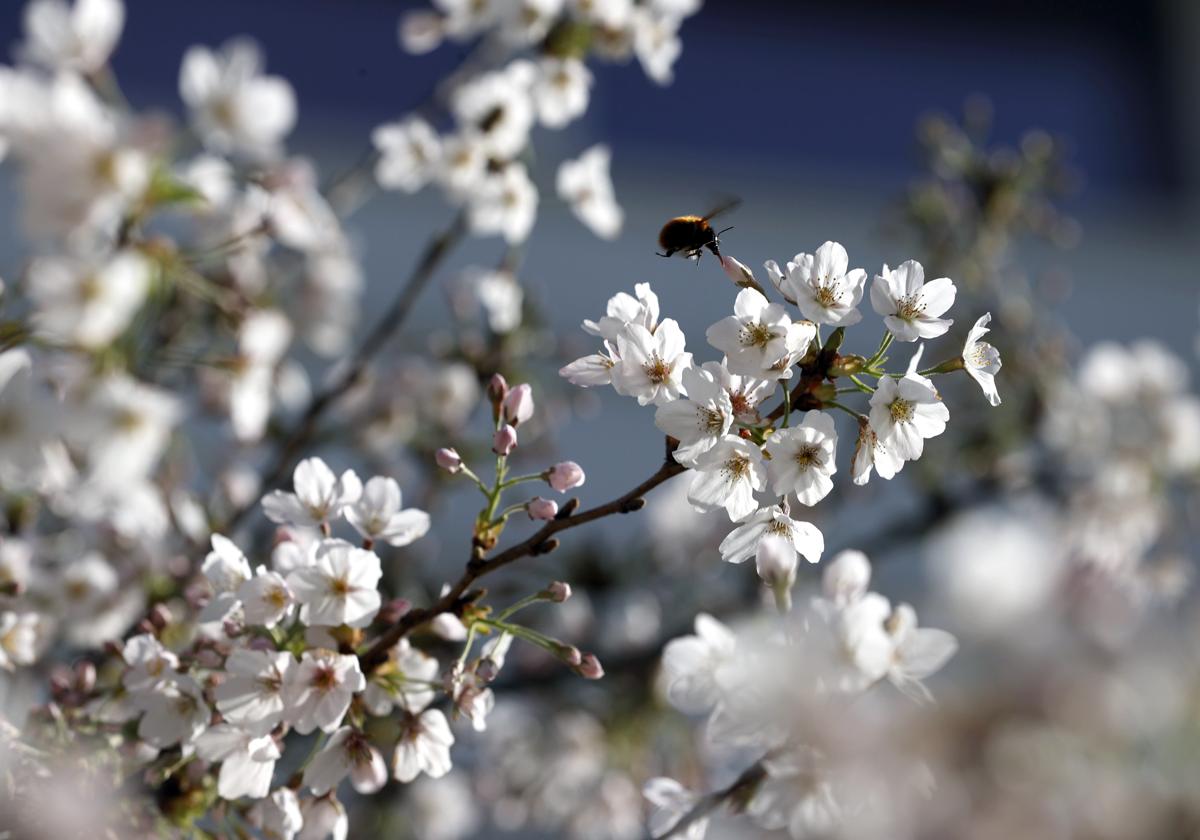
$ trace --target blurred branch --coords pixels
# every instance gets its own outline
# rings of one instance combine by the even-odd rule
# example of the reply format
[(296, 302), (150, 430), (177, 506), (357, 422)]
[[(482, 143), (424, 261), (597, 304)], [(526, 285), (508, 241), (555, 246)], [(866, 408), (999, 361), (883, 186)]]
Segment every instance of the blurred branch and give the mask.
[[(322, 416), (339, 398), (361, 381), (370, 362), (399, 329), (411, 312), (418, 298), (444, 259), (462, 239), (466, 231), (465, 217), (460, 213), (448, 228), (428, 241), (411, 274), (398, 295), (356, 352), (329, 385), (315, 397), (304, 414), (283, 440), (274, 459), (265, 471), (261, 486), (268, 489), (275, 487), (289, 472), (315, 436)], [(225, 532), (236, 527), (257, 502), (252, 502), (236, 509), (217, 531)]]
[(664, 833), (656, 836), (648, 835), (651, 840), (663, 840), (681, 835), (696, 823), (705, 818), (724, 803), (734, 801), (742, 805), (749, 800), (758, 786), (767, 776), (765, 764), (772, 754), (768, 753), (744, 771), (729, 786), (701, 797), (692, 808)]
[(365, 670), (386, 659), (388, 650), (411, 631), (443, 613), (456, 612), (480, 596), (467, 592), (475, 581), (523, 557), (547, 554), (560, 545), (554, 534), (618, 513), (631, 513), (645, 506), (644, 494), (687, 469), (674, 461), (672, 441), (669, 437), (666, 458), (658, 470), (647, 479), (628, 492), (609, 502), (573, 515), (578, 500), (573, 499), (565, 505), (557, 518), (550, 521), (530, 537), (492, 557), (473, 556), (458, 581), (434, 604), (427, 608), (411, 610), (380, 636), (361, 658)]

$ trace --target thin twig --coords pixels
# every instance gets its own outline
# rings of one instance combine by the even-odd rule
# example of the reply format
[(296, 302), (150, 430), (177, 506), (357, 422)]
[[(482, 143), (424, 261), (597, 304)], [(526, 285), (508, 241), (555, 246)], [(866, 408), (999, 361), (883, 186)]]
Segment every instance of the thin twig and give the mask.
[(679, 836), (696, 823), (705, 818), (723, 804), (730, 800), (747, 798), (767, 776), (765, 764), (769, 754), (756, 762), (740, 774), (736, 780), (727, 787), (701, 797), (689, 811), (684, 814), (665, 833), (654, 836), (651, 840), (665, 840), (669, 838)]
[[(449, 227), (429, 241), (405, 284), (387, 311), (337, 377), (312, 400), (304, 414), (278, 448), (274, 459), (263, 474), (262, 487), (273, 488), (287, 475), (300, 455), (312, 441), (324, 412), (349, 390), (361, 381), (371, 360), (398, 330), (412, 310), (418, 298), (444, 259), (465, 234), (466, 228), (464, 216), (460, 213)], [(235, 528), (256, 503), (252, 502), (237, 509), (218, 531), (225, 531)]]
[(472, 599), (468, 590), (477, 580), (521, 558), (549, 553), (559, 546), (555, 534), (614, 514), (634, 512), (645, 506), (644, 495), (654, 488), (686, 470), (674, 460), (672, 453), (668, 451), (666, 460), (654, 474), (628, 492), (609, 502), (579, 513), (551, 520), (527, 539), (491, 557), (472, 557), (458, 581), (431, 607), (411, 610), (383, 633), (360, 659), (365, 671), (386, 659), (390, 648), (411, 631), (443, 613), (457, 612)]

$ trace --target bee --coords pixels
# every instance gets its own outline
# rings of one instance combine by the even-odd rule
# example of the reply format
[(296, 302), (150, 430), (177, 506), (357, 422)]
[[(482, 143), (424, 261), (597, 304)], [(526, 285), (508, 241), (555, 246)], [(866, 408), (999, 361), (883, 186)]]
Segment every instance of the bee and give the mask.
[(659, 256), (668, 257), (678, 253), (686, 258), (698, 261), (705, 247), (720, 260), (719, 236), (732, 228), (732, 226), (715, 232), (709, 221), (721, 214), (731, 210), (740, 204), (740, 199), (733, 199), (725, 202), (703, 216), (691, 215), (680, 216), (672, 219), (663, 226), (659, 234), (658, 242), (663, 251), (657, 252)]

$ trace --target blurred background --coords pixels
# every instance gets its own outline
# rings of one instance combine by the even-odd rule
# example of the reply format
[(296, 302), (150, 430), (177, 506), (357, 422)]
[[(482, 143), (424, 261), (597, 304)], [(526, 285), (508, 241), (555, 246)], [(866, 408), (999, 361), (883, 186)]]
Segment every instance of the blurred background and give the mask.
[[(1059, 0), (1054, 3), (933, 0), (843, 0), (837, 4), (788, 0), (710, 0), (682, 29), (684, 48), (671, 87), (652, 86), (636, 65), (599, 64), (587, 117), (560, 132), (536, 131), (537, 179), (543, 192), (537, 227), (521, 260), (520, 280), (556, 333), (571, 336), (582, 319), (598, 317), (610, 295), (651, 281), (667, 316), (677, 318), (701, 361), (716, 355), (703, 342), (703, 329), (727, 313), (735, 292), (713, 261), (662, 260), (655, 256), (657, 229), (673, 215), (705, 211), (728, 195), (742, 198), (721, 248), (756, 270), (835, 238), (867, 272), (914, 257), (935, 277), (952, 270), (921, 250), (904, 220), (910, 185), (925, 170), (917, 128), (932, 113), (990, 124), (989, 143), (1017, 146), (1034, 127), (1054, 138), (1068, 158), (1058, 207), (1075, 220), (1052, 239), (1017, 239), (1007, 259), (1039, 293), (1034, 300), (1076, 337), (1063, 352), (1099, 341), (1155, 337), (1193, 366), (1198, 324), (1197, 268), (1200, 259), (1200, 4), (1186, 0)], [(463, 48), (450, 44), (427, 56), (406, 55), (396, 44), (399, 14), (426, 4), (366, 0), (209, 0), (201, 5), (129, 0), (126, 30), (113, 63), (125, 94), (138, 107), (182, 113), (176, 88), (180, 56), (192, 43), (217, 44), (246, 33), (263, 45), (269, 69), (295, 86), (301, 114), (289, 148), (314, 159), (326, 177), (356, 165), (373, 128), (413, 109), (462, 56)], [(652, 413), (604, 388), (602, 394), (562, 394), (557, 410), (576, 414), (554, 432), (556, 452), (581, 463), (589, 478), (580, 494), (585, 505), (610, 499), (652, 471), (662, 452)], [(364, 258), (367, 318), (390, 300), (426, 239), (454, 214), (432, 190), (415, 196), (379, 193), (347, 223)], [(612, 244), (596, 240), (553, 196), (553, 168), (597, 141), (611, 145), (617, 198), (627, 212), (624, 231)], [(686, 508), (680, 482), (655, 494), (645, 521), (614, 521), (569, 536), (572, 552), (596, 555), (605, 538), (641, 545), (641, 530), (653, 532), (669, 569), (672, 540), (686, 553), (701, 521)], [(620, 603), (617, 612), (638, 658), (655, 654), (650, 642), (682, 632), (696, 609), (718, 609), (714, 603), (694, 603), (679, 616), (660, 616), (671, 592)], [(435, 516), (439, 533), (417, 548), (432, 577), (459, 567), (465, 554), (463, 533), (473, 509), (452, 497)], [(446, 293), (427, 293), (397, 349), (455, 342)], [(10, 169), (0, 169), (0, 275), (17, 273), (21, 261)], [(753, 572), (721, 564), (711, 542), (686, 559), (711, 584), (753, 594)], [(834, 508), (821, 523), (831, 550), (871, 541), (849, 504)], [(442, 284), (471, 263), (495, 264), (501, 244), (473, 239), (442, 272)], [(913, 562), (884, 564), (882, 591), (915, 597), (920, 587)], [(853, 488), (843, 472), (838, 491), (850, 503), (886, 491), (899, 511), (906, 504), (900, 487)], [(11, 2), (0, 11), (0, 45), (19, 40), (20, 3)], [(557, 558), (525, 564), (515, 575), (532, 582), (562, 571)], [(890, 539), (870, 546), (877, 561), (912, 553), (913, 543)], [(1026, 533), (1014, 537), (1013, 552), (1045, 550)], [(852, 431), (844, 427), (839, 459), (847, 473)], [(982, 313), (959, 308), (953, 314), (964, 327)], [(949, 406), (983, 400), (965, 388)], [(846, 348), (870, 354), (875, 345)]]

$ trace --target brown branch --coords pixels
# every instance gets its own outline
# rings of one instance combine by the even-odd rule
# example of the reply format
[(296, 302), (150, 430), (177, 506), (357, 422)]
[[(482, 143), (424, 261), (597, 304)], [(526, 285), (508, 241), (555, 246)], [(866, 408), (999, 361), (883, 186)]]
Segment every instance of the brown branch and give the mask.
[[(444, 259), (462, 238), (466, 230), (465, 218), (461, 213), (448, 228), (429, 241), (399, 294), (340, 374), (313, 399), (306, 411), (278, 448), (276, 456), (264, 473), (261, 486), (268, 489), (276, 486), (285, 478), (301, 455), (314, 439), (322, 416), (339, 398), (361, 381), (371, 360), (396, 332), (411, 312), (418, 298)], [(257, 502), (252, 502), (237, 508), (217, 531), (224, 532), (236, 527)]]
[(696, 823), (705, 818), (724, 803), (735, 799), (737, 805), (743, 807), (767, 775), (765, 764), (771, 754), (769, 753), (745, 770), (733, 783), (722, 789), (701, 797), (689, 811), (684, 814), (664, 833), (657, 836), (651, 840), (665, 840), (669, 838), (679, 836)]
[(521, 558), (549, 553), (558, 547), (557, 533), (618, 513), (631, 513), (645, 506), (644, 494), (686, 470), (674, 460), (669, 438), (666, 460), (655, 473), (630, 491), (609, 502), (573, 515), (571, 503), (565, 504), (560, 517), (548, 522), (529, 538), (491, 557), (472, 557), (458, 581), (436, 602), (429, 607), (411, 610), (384, 632), (360, 658), (365, 671), (385, 660), (389, 649), (408, 633), (443, 613), (457, 612), (473, 599), (465, 597), (475, 581)]

